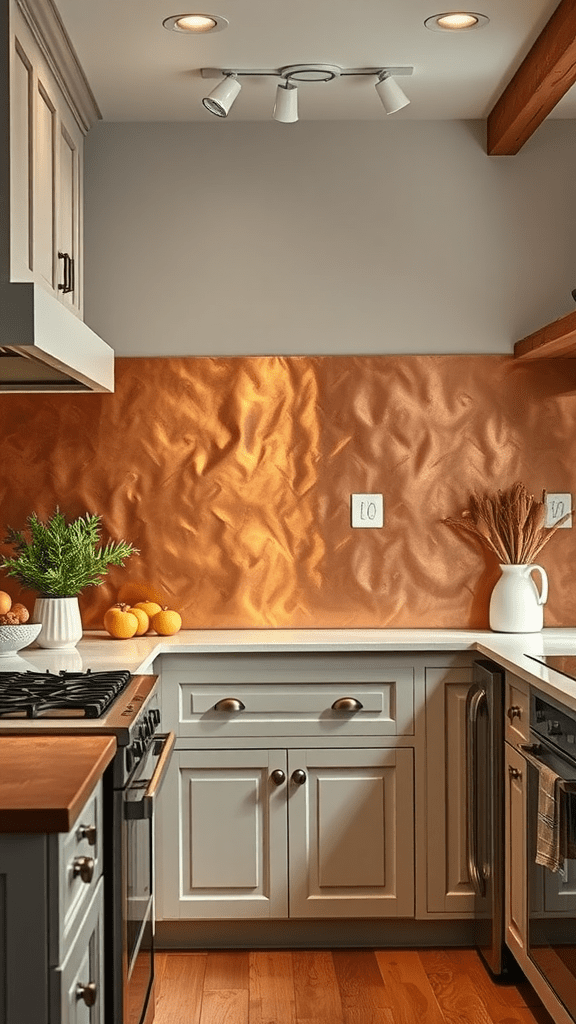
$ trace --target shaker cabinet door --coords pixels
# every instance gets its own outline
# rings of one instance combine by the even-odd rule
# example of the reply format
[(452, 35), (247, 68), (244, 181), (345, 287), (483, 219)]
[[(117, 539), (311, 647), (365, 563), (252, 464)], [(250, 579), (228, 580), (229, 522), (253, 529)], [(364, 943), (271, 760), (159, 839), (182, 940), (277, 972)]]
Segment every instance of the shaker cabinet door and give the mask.
[(167, 918), (256, 918), (285, 917), (287, 912), (286, 844), (287, 840), (286, 809), (286, 782), (274, 783), (273, 772), (286, 773), (286, 754), (284, 750), (217, 751), (182, 751), (174, 754), (162, 795), (162, 823), (161, 827), (163, 891), (161, 895), (162, 914)]
[(322, 749), (289, 751), (288, 807), (289, 813), (290, 915), (299, 918), (414, 916), (414, 823), (413, 752), (410, 748), (392, 749)]

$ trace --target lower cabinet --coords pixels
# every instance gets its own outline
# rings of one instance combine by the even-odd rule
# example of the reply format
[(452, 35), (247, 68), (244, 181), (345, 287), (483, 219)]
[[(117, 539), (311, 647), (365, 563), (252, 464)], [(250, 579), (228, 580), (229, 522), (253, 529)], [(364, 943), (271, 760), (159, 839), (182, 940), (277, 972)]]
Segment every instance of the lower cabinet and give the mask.
[(161, 901), (165, 918), (247, 918), (406, 917), (414, 915), (414, 827), (413, 750), (409, 748), (325, 749), (182, 750), (176, 753), (162, 794), (164, 862)]
[(104, 904), (101, 850), (102, 818), (100, 783), (81, 812), (76, 826), (68, 834), (5, 834), (0, 836), (0, 1024), (104, 1024), (104, 976), (103, 943)]

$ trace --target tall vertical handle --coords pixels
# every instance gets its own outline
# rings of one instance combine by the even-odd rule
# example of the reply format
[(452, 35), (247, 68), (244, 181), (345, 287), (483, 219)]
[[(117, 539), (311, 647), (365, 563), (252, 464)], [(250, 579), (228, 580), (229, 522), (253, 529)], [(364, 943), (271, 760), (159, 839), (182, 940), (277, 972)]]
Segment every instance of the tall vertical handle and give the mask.
[[(467, 749), (466, 770), (468, 817), (467, 826), (467, 862), (469, 874), (475, 893), (480, 897), (486, 896), (486, 884), (478, 866), (478, 817), (477, 768), (477, 734), (478, 718), (481, 705), (487, 702), (486, 691), (481, 688), (474, 691), (469, 697), (467, 705), (467, 728), (466, 745)], [(489, 780), (484, 780), (487, 785)]]
[(72, 292), (74, 289), (74, 260), (67, 252), (58, 251), (58, 258), (63, 259), (64, 261), (63, 275), (64, 279), (62, 284), (58, 284), (58, 290), (65, 294)]

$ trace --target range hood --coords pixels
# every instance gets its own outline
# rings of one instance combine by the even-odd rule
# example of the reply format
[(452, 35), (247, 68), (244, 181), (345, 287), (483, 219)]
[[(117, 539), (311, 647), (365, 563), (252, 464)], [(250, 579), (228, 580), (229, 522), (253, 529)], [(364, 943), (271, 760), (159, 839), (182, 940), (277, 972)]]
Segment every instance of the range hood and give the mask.
[(114, 389), (114, 351), (84, 323), (41, 287), (31, 282), (5, 282), (0, 285), (0, 392), (32, 392), (111, 393)]

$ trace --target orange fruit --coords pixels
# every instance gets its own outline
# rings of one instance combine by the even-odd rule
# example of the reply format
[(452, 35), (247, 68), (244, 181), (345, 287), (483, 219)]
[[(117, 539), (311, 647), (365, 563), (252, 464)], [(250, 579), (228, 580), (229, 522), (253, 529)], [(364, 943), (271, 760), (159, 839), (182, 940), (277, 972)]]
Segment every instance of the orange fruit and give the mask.
[(121, 604), (112, 607), (107, 610), (104, 616), (104, 627), (111, 636), (118, 639), (127, 639), (132, 637), (136, 634), (139, 624), (138, 618), (128, 610), (128, 605)]
[(180, 615), (176, 611), (166, 608), (156, 612), (151, 621), (152, 627), (159, 635), (166, 636), (173, 635), (179, 631), (182, 625), (182, 620)]
[(137, 636), (143, 635), (150, 629), (150, 619), (147, 613), (141, 607), (131, 607), (127, 610), (138, 619), (138, 627), (135, 634)]
[(12, 604), (12, 600), (10, 596), (7, 592), (0, 591), (0, 614), (4, 614), (11, 610)]
[(130, 606), (134, 606), (139, 602), (154, 602), (161, 606), (164, 599), (162, 592), (154, 584), (147, 581), (134, 581), (124, 583), (120, 588), (118, 592), (117, 599), (117, 603), (125, 603)]
[(150, 620), (161, 610), (161, 606), (155, 602), (149, 601), (142, 601), (133, 605), (134, 608), (143, 610), (148, 616)]

